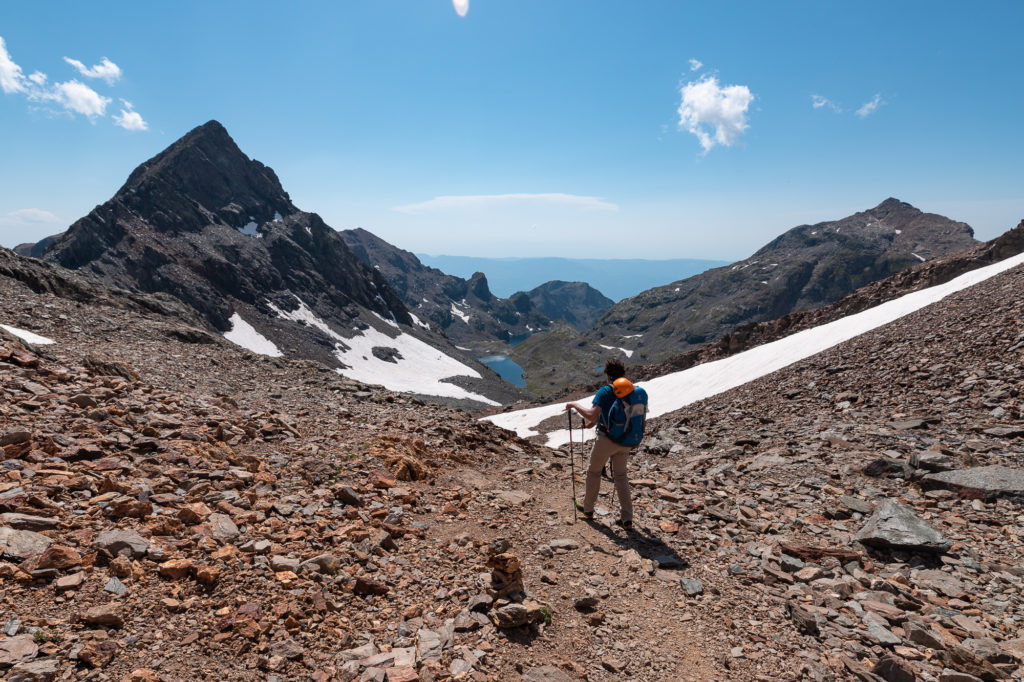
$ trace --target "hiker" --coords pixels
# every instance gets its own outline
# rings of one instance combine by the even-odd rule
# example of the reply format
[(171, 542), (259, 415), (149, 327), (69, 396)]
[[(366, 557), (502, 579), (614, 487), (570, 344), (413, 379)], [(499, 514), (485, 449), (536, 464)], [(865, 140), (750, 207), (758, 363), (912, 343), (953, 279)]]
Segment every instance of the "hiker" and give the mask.
[[(598, 425), (597, 436), (594, 444), (587, 473), (584, 500), (575, 499), (574, 503), (587, 519), (592, 519), (600, 488), (602, 471), (606, 463), (611, 460), (614, 484), (618, 497), (621, 511), (616, 523), (629, 531), (633, 526), (633, 510), (626, 468), (627, 456), (642, 438), (647, 398), (643, 389), (635, 387), (625, 376), (625, 367), (620, 359), (612, 359), (607, 362), (604, 371), (610, 383), (599, 389), (589, 407), (574, 402), (567, 405), (566, 410), (575, 410), (583, 417), (586, 428)], [(621, 412), (618, 416), (611, 414), (616, 411)]]

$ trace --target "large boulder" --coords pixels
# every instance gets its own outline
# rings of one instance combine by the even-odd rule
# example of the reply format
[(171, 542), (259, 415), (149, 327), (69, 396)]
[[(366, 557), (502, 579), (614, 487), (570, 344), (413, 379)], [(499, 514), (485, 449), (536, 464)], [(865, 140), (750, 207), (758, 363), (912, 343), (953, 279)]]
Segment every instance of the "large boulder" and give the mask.
[(916, 516), (910, 508), (893, 499), (886, 499), (877, 506), (876, 510), (853, 539), (867, 546), (881, 548), (920, 550), (932, 552), (944, 552), (952, 546), (952, 542)]
[(1002, 497), (1024, 501), (1024, 470), (997, 465), (979, 467), (940, 472), (924, 476), (921, 482), (922, 487), (928, 489), (949, 489), (964, 497), (990, 500)]

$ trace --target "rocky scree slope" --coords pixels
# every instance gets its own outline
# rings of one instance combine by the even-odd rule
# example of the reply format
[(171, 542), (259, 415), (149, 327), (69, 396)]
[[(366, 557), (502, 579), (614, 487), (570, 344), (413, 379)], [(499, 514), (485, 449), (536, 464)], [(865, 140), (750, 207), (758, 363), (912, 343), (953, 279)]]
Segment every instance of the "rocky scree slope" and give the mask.
[(977, 245), (970, 226), (938, 215), (925, 213), (897, 199), (888, 199), (874, 208), (837, 221), (795, 227), (783, 234), (745, 260), (650, 290), (616, 303), (593, 327), (576, 338), (560, 336), (538, 337), (516, 349), (512, 357), (524, 368), (529, 390), (540, 393), (553, 391), (592, 372), (610, 352), (600, 346), (627, 349), (633, 362), (656, 363), (685, 350), (719, 338), (743, 324), (774, 320), (791, 313), (832, 303), (853, 290), (932, 258), (960, 252)]
[[(489, 370), (453, 347), (443, 337), (416, 326), (402, 302), (379, 272), (367, 267), (352, 254), (338, 234), (316, 215), (296, 209), (272, 169), (245, 156), (218, 121), (209, 121), (188, 134), (136, 169), (115, 196), (59, 235), (40, 254), (44, 260), (91, 274), (108, 284), (139, 293), (167, 293), (195, 309), (211, 328), (224, 333), (239, 325), (238, 317), (288, 355), (312, 359), (334, 367), (348, 368), (337, 352), (346, 346), (345, 340), (375, 330), (389, 339), (406, 333), (454, 357), (483, 378), (463, 377), (464, 383), (477, 385), (475, 390), (500, 402), (518, 394)], [(383, 339), (373, 356), (397, 366), (402, 356)]]
[(534, 304), (529, 296), (518, 293), (507, 299), (496, 297), (489, 289), (485, 274), (477, 272), (469, 280), (446, 274), (437, 269), (423, 265), (413, 253), (399, 249), (366, 230), (361, 228), (339, 233), (354, 254), (365, 264), (382, 274), (416, 318), (445, 334), (453, 343), (479, 354), (498, 352), (511, 340), (546, 328), (551, 322)]
[[(620, 627), (629, 619), (586, 606), (602, 599), (582, 584), (587, 572), (555, 572), (583, 546), (566, 537), (565, 520), (555, 523), (546, 498), (531, 504), (534, 485), (564, 478), (564, 457), (455, 411), (350, 381), (317, 364), (253, 355), (221, 341), (201, 347), (185, 345), (166, 333), (167, 317), (102, 301), (86, 304), (9, 281), (0, 300), (0, 320), (50, 337), (55, 345), (33, 348), (9, 337), (0, 338), (0, 615), (0, 670), (11, 680), (49, 680), (79, 675), (130, 680), (254, 679), (563, 680), (587, 674), (587, 660), (575, 661), (579, 628)], [(495, 565), (511, 568), (522, 556), (525, 603), (493, 596)], [(702, 663), (674, 643), (656, 669), (699, 671)], [(615, 679), (629, 662), (611, 655), (589, 679)], [(623, 571), (653, 565), (623, 550)], [(532, 648), (551, 645), (559, 654), (535, 657)], [(672, 589), (659, 587), (650, 600), (663, 600)], [(638, 670), (633, 679), (654, 679), (655, 672)]]

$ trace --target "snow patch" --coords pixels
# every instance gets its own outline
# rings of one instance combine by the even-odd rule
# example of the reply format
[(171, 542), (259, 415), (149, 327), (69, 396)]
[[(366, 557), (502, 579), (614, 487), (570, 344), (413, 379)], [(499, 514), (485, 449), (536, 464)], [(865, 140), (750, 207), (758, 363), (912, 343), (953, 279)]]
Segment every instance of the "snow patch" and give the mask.
[(640, 338), (644, 335), (642, 334), (637, 334), (633, 335), (625, 335), (620, 338), (627, 339), (636, 338)]
[(451, 305), (451, 314), (456, 317), (460, 318), (463, 322), (468, 324), (471, 318), (471, 316), (458, 309), (457, 304), (453, 301)]
[(926, 258), (923, 257), (918, 254), (912, 252), (911, 256), (912, 255), (917, 258), (922, 262), (926, 261)]
[(428, 330), (430, 330), (430, 325), (421, 321), (417, 316), (410, 312), (410, 316), (415, 324)]
[(235, 228), (240, 232), (245, 235), (252, 237), (261, 237), (257, 230), (258, 225), (255, 221), (249, 220), (251, 221), (241, 227)]
[(235, 312), (230, 319), (231, 329), (223, 334), (224, 338), (237, 345), (258, 354), (274, 357), (279, 357), (284, 354), (270, 340), (263, 336)]
[[(811, 329), (801, 331), (781, 339), (720, 360), (706, 363), (645, 382), (644, 387), (650, 396), (648, 418), (657, 417), (767, 375), (912, 313), (967, 288), (1024, 263), (1024, 252), (997, 263), (964, 274), (944, 284), (913, 292), (869, 309)], [(543, 420), (563, 414), (567, 401), (529, 409), (490, 416), (484, 419), (524, 437), (540, 435), (537, 427)], [(556, 448), (569, 441), (568, 430), (548, 432), (547, 446)]]
[[(368, 384), (381, 385), (392, 391), (412, 393), (478, 401), (490, 405), (500, 404), (442, 379), (458, 376), (481, 378), (480, 374), (473, 369), (414, 337), (405, 333), (399, 333), (397, 337), (391, 337), (371, 327), (360, 335), (344, 341), (344, 345), (338, 344), (334, 353), (335, 357), (349, 368), (335, 370), (346, 377)], [(373, 347), (394, 348), (400, 357), (395, 356), (396, 362), (383, 361), (372, 354)]]
[(56, 343), (51, 339), (38, 335), (32, 332), (11, 326), (0, 324), (0, 328), (4, 329), (11, 334), (30, 344), (37, 345), (47, 345)]
[[(282, 222), (283, 218), (279, 212), (275, 211), (273, 219), (273, 222)], [(309, 230), (308, 226), (306, 230)]]
[(627, 358), (631, 358), (634, 352), (633, 350), (617, 347), (604, 345), (602, 344), (597, 344), (601, 347), (608, 350), (618, 350), (624, 353)]
[(898, 235), (902, 233), (902, 230), (898, 229), (895, 229), (894, 232)]
[[(348, 339), (334, 331), (324, 320), (320, 318), (297, 296), (292, 294), (300, 306), (297, 310), (285, 312), (268, 301), (268, 304), (280, 318), (297, 322), (302, 322), (323, 332), (336, 341), (334, 356), (349, 368), (336, 370), (339, 374), (364, 383), (384, 386), (388, 390), (454, 398), (464, 398), (492, 405), (499, 403), (441, 380), (450, 377), (463, 375), (479, 379), (481, 374), (410, 335), (403, 333), (393, 338), (373, 328), (363, 331), (354, 328), (358, 335)], [(376, 346), (396, 349), (401, 357), (395, 362), (384, 361), (373, 355), (372, 349)], [(383, 322), (388, 321), (377, 315)]]

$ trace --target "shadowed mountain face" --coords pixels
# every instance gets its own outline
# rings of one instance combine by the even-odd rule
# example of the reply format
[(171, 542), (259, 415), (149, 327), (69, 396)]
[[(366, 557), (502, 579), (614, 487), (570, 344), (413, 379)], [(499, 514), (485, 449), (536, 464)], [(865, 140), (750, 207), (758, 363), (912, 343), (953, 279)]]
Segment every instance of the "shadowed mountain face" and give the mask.
[(399, 249), (366, 230), (360, 229), (341, 231), (341, 236), (355, 255), (363, 262), (384, 276), (419, 322), (442, 332), (455, 343), (481, 354), (492, 352), (511, 340), (545, 329), (550, 323), (548, 317), (537, 309), (529, 295), (518, 293), (507, 299), (497, 297), (490, 291), (485, 274), (477, 272), (467, 280), (424, 265), (413, 253)]
[(550, 281), (525, 293), (537, 310), (552, 319), (564, 321), (576, 330), (582, 331), (588, 329), (615, 303), (587, 283), (580, 282)]
[(113, 198), (78, 221), (46, 247), (40, 257), (69, 268), (87, 270), (110, 284), (145, 292), (168, 292), (190, 305), (219, 330), (226, 330), (234, 309), (232, 299), (266, 310), (266, 300), (288, 290), (311, 303), (324, 298), (323, 305), (356, 316), (356, 306), (405, 323), (412, 322), (400, 301), (381, 276), (364, 266), (349, 252), (341, 238), (315, 214), (298, 211), (271, 169), (244, 155), (220, 123), (213, 121), (197, 128), (136, 169)]
[(853, 290), (930, 259), (960, 252), (978, 244), (969, 225), (924, 212), (896, 199), (888, 199), (876, 207), (840, 220), (793, 228), (766, 245), (748, 259), (660, 287), (656, 287), (613, 305), (593, 327), (577, 338), (563, 330), (546, 338), (541, 335), (518, 347), (512, 357), (526, 370), (528, 389), (544, 392), (591, 375), (606, 354), (623, 353), (633, 363), (653, 363), (721, 337), (740, 325), (777, 319), (793, 312), (812, 309), (832, 303)]

